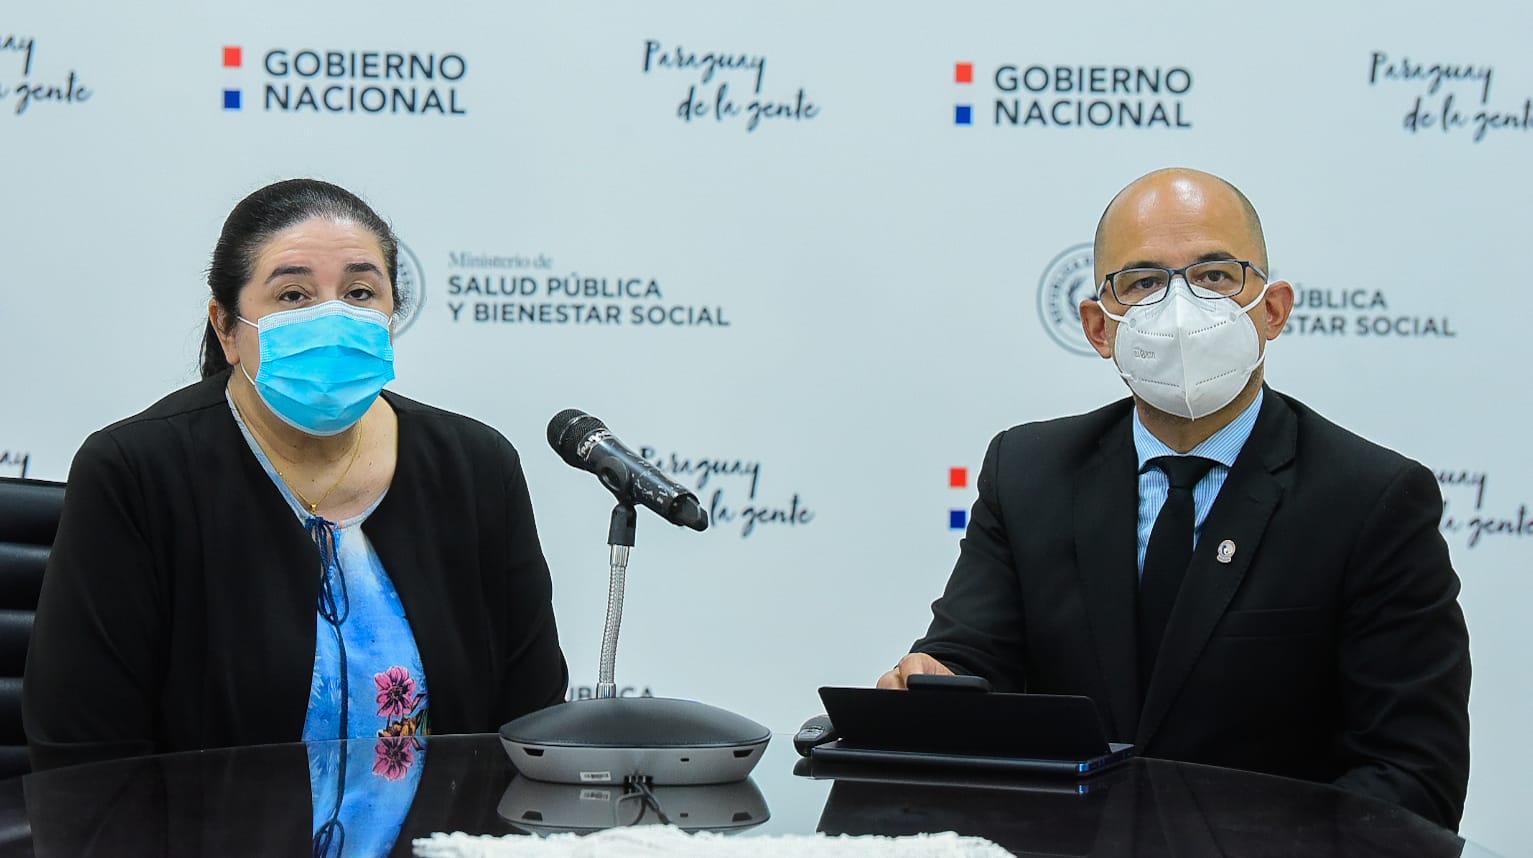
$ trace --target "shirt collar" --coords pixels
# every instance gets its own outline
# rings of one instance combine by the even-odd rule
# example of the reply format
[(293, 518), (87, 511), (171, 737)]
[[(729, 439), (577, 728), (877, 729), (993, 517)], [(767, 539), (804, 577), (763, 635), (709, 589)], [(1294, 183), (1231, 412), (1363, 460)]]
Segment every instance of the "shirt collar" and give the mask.
[(1134, 442), (1138, 458), (1139, 471), (1143, 472), (1150, 460), (1156, 457), (1186, 455), (1204, 457), (1230, 468), (1252, 432), (1264, 398), (1265, 390), (1263, 385), (1254, 401), (1233, 420), (1185, 454), (1178, 453), (1153, 435), (1143, 424), (1136, 405), (1133, 409), (1132, 425)]

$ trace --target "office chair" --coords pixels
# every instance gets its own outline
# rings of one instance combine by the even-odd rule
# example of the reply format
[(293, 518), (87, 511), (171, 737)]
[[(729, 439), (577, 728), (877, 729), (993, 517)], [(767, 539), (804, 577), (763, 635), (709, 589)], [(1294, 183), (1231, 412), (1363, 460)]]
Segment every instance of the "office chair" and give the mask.
[(65, 487), (63, 483), (26, 479), (0, 478), (0, 779), (30, 772), (21, 714), (22, 682), (29, 640), (45, 567), (60, 517)]

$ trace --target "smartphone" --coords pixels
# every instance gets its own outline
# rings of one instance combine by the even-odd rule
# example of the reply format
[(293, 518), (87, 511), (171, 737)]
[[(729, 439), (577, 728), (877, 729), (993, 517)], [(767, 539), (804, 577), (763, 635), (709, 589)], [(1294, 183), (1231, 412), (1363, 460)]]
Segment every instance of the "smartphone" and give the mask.
[(906, 678), (907, 689), (914, 690), (979, 692), (990, 692), (992, 688), (989, 682), (984, 677), (966, 675), (916, 674)]

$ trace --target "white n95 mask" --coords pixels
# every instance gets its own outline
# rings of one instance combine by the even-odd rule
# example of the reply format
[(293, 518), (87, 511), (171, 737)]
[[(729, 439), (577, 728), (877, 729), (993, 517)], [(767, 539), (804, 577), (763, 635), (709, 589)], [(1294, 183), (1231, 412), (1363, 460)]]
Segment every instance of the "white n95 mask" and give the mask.
[(1213, 413), (1232, 402), (1264, 359), (1260, 336), (1247, 312), (1264, 299), (1269, 283), (1253, 301), (1243, 306), (1228, 298), (1209, 299), (1196, 296), (1183, 278), (1177, 276), (1168, 286), (1169, 294), (1155, 304), (1131, 306), (1121, 317), (1103, 308), (1104, 314), (1120, 323), (1115, 337), (1114, 362), (1133, 393), (1159, 411), (1195, 420)]

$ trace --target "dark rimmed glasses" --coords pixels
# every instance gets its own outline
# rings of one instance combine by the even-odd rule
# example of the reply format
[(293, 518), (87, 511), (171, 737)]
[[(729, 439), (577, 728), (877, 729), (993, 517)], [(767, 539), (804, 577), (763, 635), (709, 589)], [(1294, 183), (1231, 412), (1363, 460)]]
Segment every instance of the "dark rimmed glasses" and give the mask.
[(1208, 299), (1229, 298), (1239, 294), (1245, 288), (1247, 269), (1263, 280), (1268, 276), (1262, 269), (1247, 261), (1230, 259), (1203, 261), (1181, 268), (1137, 267), (1124, 269), (1107, 275), (1103, 289), (1110, 289), (1117, 302), (1127, 306), (1148, 305), (1158, 303), (1169, 294), (1169, 285), (1175, 277), (1182, 276), (1195, 297)]

